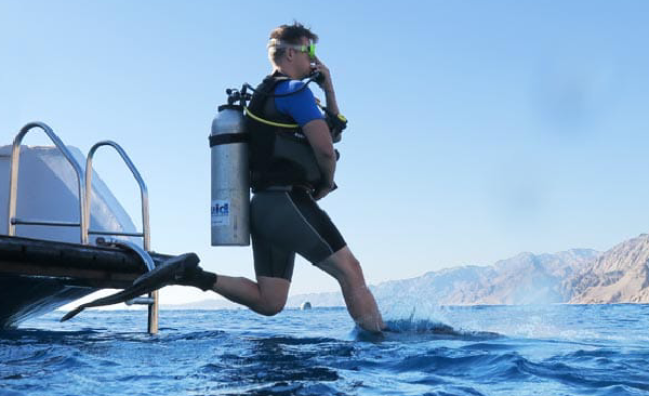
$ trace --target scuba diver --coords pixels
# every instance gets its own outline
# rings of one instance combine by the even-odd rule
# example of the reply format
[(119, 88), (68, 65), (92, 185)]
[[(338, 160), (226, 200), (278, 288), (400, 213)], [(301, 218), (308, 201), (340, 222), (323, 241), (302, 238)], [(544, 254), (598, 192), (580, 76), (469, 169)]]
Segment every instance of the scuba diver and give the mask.
[(313, 94), (302, 80), (315, 72), (322, 77), (316, 81), (325, 94), (328, 113), (338, 116), (339, 112), (330, 71), (315, 54), (316, 35), (299, 23), (281, 26), (271, 31), (267, 54), (274, 70), (254, 92), (249, 108), (250, 112), (261, 118), (295, 123), (311, 148), (320, 172), (319, 180), (311, 180), (287, 159), (273, 161), (271, 150), (278, 145), (272, 138), (285, 131), (249, 119), (250, 147), (253, 197), (250, 205), (251, 229), (255, 271), (257, 283), (245, 278), (236, 278), (219, 275), (211, 289), (230, 300), (247, 306), (255, 312), (265, 315), (274, 315), (282, 311), (288, 296), (296, 252), (339, 281), (349, 314), (362, 329), (378, 333), (385, 327), (375, 300), (366, 284), (361, 267), (338, 230), (329, 217), (315, 202), (325, 197), (335, 188), (334, 179), (336, 160), (331, 131), (323, 115), (318, 108)]
[[(282, 311), (286, 303), (291, 282), (296, 253), (336, 279), (340, 285), (349, 314), (360, 328), (375, 333), (381, 332), (385, 327), (375, 299), (366, 284), (361, 266), (330, 217), (318, 205), (317, 201), (324, 198), (336, 188), (334, 181), (337, 153), (333, 146), (346, 122), (339, 112), (330, 71), (314, 53), (318, 36), (302, 25), (295, 22), (291, 25), (279, 26), (271, 32), (267, 48), (273, 71), (253, 92), (245, 117), (249, 148), (250, 182), (254, 194), (249, 207), (250, 225), (256, 281), (241, 277), (233, 277), (204, 271), (198, 264), (198, 257), (193, 254), (181, 256), (138, 278), (132, 287), (138, 293), (172, 284), (198, 287), (203, 291), (211, 290), (262, 315), (272, 316)], [(311, 76), (325, 94), (326, 102), (322, 113), (311, 90), (303, 80)]]

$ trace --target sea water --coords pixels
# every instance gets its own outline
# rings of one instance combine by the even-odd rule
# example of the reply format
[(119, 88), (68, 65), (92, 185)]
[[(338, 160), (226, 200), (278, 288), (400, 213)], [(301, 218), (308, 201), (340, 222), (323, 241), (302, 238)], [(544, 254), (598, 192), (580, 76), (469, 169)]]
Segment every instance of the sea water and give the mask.
[(393, 331), (380, 338), (357, 330), (343, 308), (315, 308), (311, 310), (289, 310), (270, 318), (256, 315), (246, 310), (162, 310), (160, 314), (160, 333), (152, 336), (146, 334), (146, 313), (142, 311), (86, 311), (69, 322), (59, 323), (62, 312), (56, 312), (24, 323), (19, 329), (0, 331), (0, 396), (185, 395), (510, 395), (649, 395), (649, 305), (554, 305), (550, 306), (493, 306), (440, 308), (426, 318), (385, 318)]

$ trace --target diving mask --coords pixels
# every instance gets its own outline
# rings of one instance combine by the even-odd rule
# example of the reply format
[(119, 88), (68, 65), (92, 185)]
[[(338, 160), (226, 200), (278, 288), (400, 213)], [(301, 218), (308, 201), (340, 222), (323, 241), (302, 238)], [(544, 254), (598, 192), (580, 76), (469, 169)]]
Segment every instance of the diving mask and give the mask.
[(310, 59), (315, 59), (316, 54), (315, 51), (315, 43), (311, 42), (307, 45), (301, 44), (294, 44), (286, 43), (276, 39), (271, 39), (267, 47), (286, 48), (292, 48), (298, 51), (302, 52), (307, 53)]

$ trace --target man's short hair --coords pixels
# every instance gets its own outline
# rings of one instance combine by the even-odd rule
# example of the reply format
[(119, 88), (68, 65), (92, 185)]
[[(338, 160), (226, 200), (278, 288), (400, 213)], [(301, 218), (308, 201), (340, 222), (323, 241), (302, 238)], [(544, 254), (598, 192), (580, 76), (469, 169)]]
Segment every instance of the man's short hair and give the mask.
[[(271, 31), (269, 39), (289, 44), (300, 44), (303, 36), (314, 43), (318, 42), (318, 36), (309, 29), (297, 22), (295, 22), (291, 25), (282, 25)], [(268, 50), (269, 60), (276, 65), (281, 57), (285, 54), (287, 48), (275, 45), (269, 45)]]

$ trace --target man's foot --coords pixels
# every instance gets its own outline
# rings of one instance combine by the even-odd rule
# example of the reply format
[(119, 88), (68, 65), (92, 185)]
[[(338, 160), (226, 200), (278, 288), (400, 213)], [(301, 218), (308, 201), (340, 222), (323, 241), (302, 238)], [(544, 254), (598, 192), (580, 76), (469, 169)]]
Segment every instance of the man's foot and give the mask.
[(196, 287), (204, 291), (211, 290), (216, 282), (217, 278), (217, 275), (213, 273), (205, 271), (199, 266), (188, 270), (183, 274), (183, 276), (176, 280), (175, 284), (186, 286), (191, 286)]

